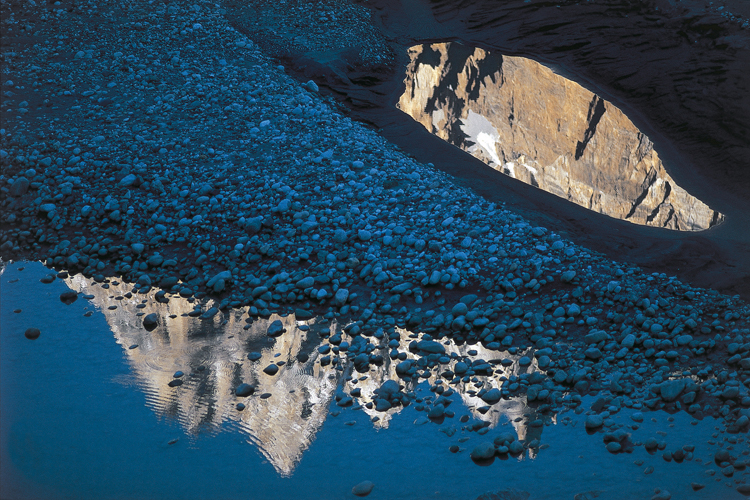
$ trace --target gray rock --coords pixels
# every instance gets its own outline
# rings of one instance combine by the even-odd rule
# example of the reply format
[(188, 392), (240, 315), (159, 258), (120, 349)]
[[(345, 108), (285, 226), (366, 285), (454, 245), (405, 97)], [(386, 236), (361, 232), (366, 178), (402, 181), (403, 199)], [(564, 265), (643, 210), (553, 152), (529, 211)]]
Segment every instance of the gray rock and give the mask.
[(62, 293), (59, 298), (64, 304), (69, 305), (75, 302), (78, 298), (78, 294), (72, 290), (68, 290), (68, 291)]
[(524, 447), (522, 443), (519, 441), (515, 441), (511, 443), (510, 443), (508, 447), (509, 451), (512, 455), (519, 455), (524, 452)]
[(122, 187), (128, 187), (133, 185), (137, 179), (136, 175), (132, 174), (127, 174), (124, 178), (120, 180), (119, 185)]
[(423, 340), (417, 343), (417, 348), (421, 351), (433, 354), (445, 354), (445, 347), (441, 344), (435, 341), (431, 340)]
[(493, 444), (489, 442), (483, 442), (478, 445), (474, 448), (470, 454), (471, 460), (481, 462), (491, 460), (495, 455), (495, 448)]
[(214, 317), (215, 315), (219, 313), (219, 308), (215, 307), (211, 307), (203, 313), (200, 317), (200, 319), (210, 319)]
[(29, 180), (24, 177), (19, 177), (10, 185), (9, 192), (10, 196), (17, 197), (24, 195), (28, 191), (30, 184)]
[(593, 360), (597, 360), (601, 358), (603, 356), (602, 355), (601, 351), (597, 348), (592, 347), (592, 348), (587, 349), (584, 354), (588, 358)]
[(392, 407), (391, 403), (386, 399), (382, 398), (379, 398), (375, 400), (375, 407), (376, 411), (383, 412), (387, 411), (388, 410)]
[(235, 392), (236, 396), (241, 397), (245, 397), (253, 394), (255, 389), (253, 386), (246, 383), (243, 383), (236, 387)]
[(352, 487), (352, 492), (355, 496), (362, 497), (368, 496), (374, 488), (374, 483), (370, 481), (364, 481)]
[(226, 281), (232, 278), (231, 271), (223, 271), (218, 273), (211, 278), (205, 285), (210, 288), (214, 287), (219, 280), (223, 280)]
[(278, 373), (279, 369), (278, 365), (272, 363), (265, 368), (264, 368), (263, 372), (271, 376), (276, 375), (274, 374)]
[(576, 275), (576, 272), (572, 270), (564, 271), (561, 275), (561, 281), (565, 283), (571, 282)]
[(496, 387), (487, 391), (481, 398), (486, 404), (492, 405), (498, 402), (502, 397), (501, 393)]
[(158, 326), (159, 319), (157, 313), (151, 313), (143, 317), (143, 325), (146, 330), (151, 331)]
[(36, 328), (28, 328), (25, 332), (24, 334), (27, 339), (34, 340), (40, 337), (40, 330)]
[(396, 369), (396, 373), (401, 376), (407, 375), (412, 366), (412, 361), (410, 360), (406, 360), (397, 364)]
[(245, 229), (248, 233), (252, 234), (256, 233), (260, 231), (262, 227), (263, 217), (253, 217), (255, 218), (250, 218), (246, 220), (245, 225)]
[(382, 398), (390, 399), (396, 394), (400, 391), (400, 386), (396, 381), (392, 380), (386, 380), (376, 391)]
[(586, 417), (585, 425), (586, 429), (597, 429), (603, 426), (603, 417), (598, 414), (593, 414)]
[(349, 290), (341, 288), (336, 291), (334, 298), (334, 304), (340, 306), (344, 306), (348, 300), (349, 294)]
[(369, 241), (372, 237), (372, 235), (370, 231), (362, 229), (361, 228), (358, 232), (358, 236), (360, 240), (365, 241)]
[(313, 286), (315, 282), (313, 277), (308, 276), (298, 281), (295, 285), (297, 289), (303, 290), (309, 288)]
[(731, 399), (736, 399), (739, 395), (739, 388), (734, 386), (727, 386), (722, 392), (720, 396), (721, 398), (726, 400)]
[(606, 449), (611, 453), (615, 453), (619, 452), (622, 448), (622, 446), (619, 442), (613, 441), (608, 443), (607, 442)]
[(335, 242), (340, 243), (342, 244), (347, 242), (348, 238), (347, 232), (342, 229), (337, 229), (334, 234), (333, 239)]
[(466, 315), (467, 314), (469, 310), (467, 305), (462, 302), (459, 302), (452, 308), (451, 313), (454, 317)]
[(585, 335), (584, 339), (587, 344), (596, 344), (607, 339), (608, 337), (607, 332), (600, 330), (594, 331), (586, 335)]
[(283, 324), (280, 320), (274, 320), (269, 326), (267, 330), (267, 336), (272, 337), (277, 337), (281, 335), (286, 331)]
[(685, 387), (686, 383), (685, 379), (681, 378), (664, 382), (660, 386), (660, 393), (661, 397), (665, 402), (669, 402), (673, 401), (681, 394)]
[(623, 339), (621, 343), (622, 346), (627, 348), (629, 349), (633, 347), (635, 343), (636, 337), (632, 334), (627, 334)]

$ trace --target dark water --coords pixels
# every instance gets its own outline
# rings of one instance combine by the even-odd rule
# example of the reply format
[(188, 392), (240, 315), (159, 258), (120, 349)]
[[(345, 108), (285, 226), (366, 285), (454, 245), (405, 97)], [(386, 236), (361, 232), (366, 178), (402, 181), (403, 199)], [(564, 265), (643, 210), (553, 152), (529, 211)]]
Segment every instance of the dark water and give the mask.
[[(40, 264), (28, 262), (22, 272), (17, 264), (8, 265), (2, 275), (1, 338), (0, 496), (4, 499), (93, 499), (354, 498), (350, 488), (364, 480), (374, 481), (375, 489), (369, 498), (475, 498), (485, 492), (513, 488), (531, 493), (530, 498), (572, 498), (579, 493), (599, 491), (602, 498), (650, 498), (655, 488), (666, 488), (677, 498), (736, 498), (733, 482), (748, 473), (737, 471), (733, 479), (707, 475), (714, 449), (707, 441), (721, 439), (713, 421), (691, 422), (690, 416), (648, 412), (632, 440), (665, 439), (669, 450), (693, 444), (696, 458), (681, 464), (669, 463), (637, 446), (632, 453), (613, 455), (605, 450), (601, 434), (588, 435), (583, 428), (583, 416), (572, 411), (544, 417), (518, 400), (505, 402), (501, 410), (482, 417), (492, 422), (485, 436), (465, 429), (459, 419), (464, 415), (477, 422), (477, 402), (460, 387), (451, 397), (454, 416), (439, 424), (427, 421), (414, 405), (379, 414), (380, 422), (371, 422), (374, 411), (337, 407), (334, 396), (340, 386), (350, 392), (352, 381), (334, 370), (289, 368), (274, 379), (251, 369), (245, 356), (250, 349), (288, 359), (305, 346), (296, 331), (287, 333), (274, 342), (258, 341), (252, 327), (244, 331), (228, 314), (208, 322), (177, 315), (171, 331), (146, 332), (132, 310), (143, 298), (121, 299), (117, 310), (97, 294), (65, 306), (58, 296), (69, 287), (61, 280), (45, 285), (37, 280), (46, 273)], [(540, 449), (480, 468), (467, 456), (476, 445), (506, 431), (515, 432), (521, 440), (539, 439)], [(239, 372), (245, 380), (257, 376), (258, 391), (248, 399), (245, 412), (237, 412), (232, 392)], [(203, 363), (212, 383), (200, 385), (201, 374), (189, 375), (192, 361)], [(184, 386), (168, 388), (175, 366), (184, 368)], [(634, 409), (622, 408), (612, 419), (629, 424)], [(382, 368), (367, 374), (379, 384), (392, 375)], [(22, 334), (30, 325), (41, 329), (41, 337), (31, 341)], [(419, 397), (431, 396), (428, 381), (413, 388)], [(297, 413), (305, 399), (322, 409)], [(689, 482), (701, 482), (707, 487), (694, 494)], [(69, 281), (74, 289), (88, 285), (77, 278)], [(735, 449), (745, 449), (744, 436), (740, 436)], [(372, 387), (362, 388), (363, 404)], [(450, 453), (450, 445), (460, 446), (460, 453)], [(263, 390), (272, 394), (265, 400), (258, 396)], [(292, 381), (300, 384), (290, 393)]]

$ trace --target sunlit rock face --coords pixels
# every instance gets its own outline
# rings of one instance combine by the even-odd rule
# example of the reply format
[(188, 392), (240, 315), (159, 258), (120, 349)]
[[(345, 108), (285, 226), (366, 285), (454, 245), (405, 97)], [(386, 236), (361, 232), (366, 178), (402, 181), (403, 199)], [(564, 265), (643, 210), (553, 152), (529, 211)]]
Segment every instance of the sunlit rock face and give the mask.
[(545, 66), (526, 58), (506, 56), (454, 43), (438, 43), (411, 47), (405, 82), (405, 90), (397, 106), (435, 135), (463, 149), (503, 173), (592, 210), (634, 223), (678, 230), (694, 231), (707, 229), (721, 221), (723, 216), (678, 186), (666, 171), (652, 143), (618, 108), (574, 82), (561, 77)]

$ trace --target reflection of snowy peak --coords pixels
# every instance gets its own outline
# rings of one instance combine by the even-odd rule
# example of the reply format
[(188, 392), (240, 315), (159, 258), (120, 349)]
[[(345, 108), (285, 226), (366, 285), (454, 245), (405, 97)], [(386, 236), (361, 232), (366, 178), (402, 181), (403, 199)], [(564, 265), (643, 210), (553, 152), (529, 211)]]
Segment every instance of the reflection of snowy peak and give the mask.
[(404, 92), (397, 106), (435, 135), (469, 152), (474, 156), (508, 175), (592, 210), (636, 223), (683, 230), (705, 230), (720, 221), (722, 216), (678, 186), (666, 171), (650, 140), (616, 107), (581, 86), (554, 73), (551, 69), (526, 58), (504, 56), (454, 43), (438, 43), (409, 48), (411, 62), (407, 68)]
[[(418, 381), (400, 379), (395, 367), (403, 360), (384, 357), (381, 365), (370, 364), (366, 372), (360, 373), (347, 364), (347, 352), (338, 353), (343, 365), (321, 364), (320, 347), (333, 347), (318, 335), (314, 322), (297, 322), (293, 316), (256, 319), (249, 324), (244, 309), (221, 312), (208, 319), (191, 316), (196, 304), (175, 296), (166, 305), (155, 301), (156, 289), (146, 294), (129, 294), (131, 286), (114, 282), (106, 285), (91, 282), (79, 275), (65, 280), (71, 288), (91, 297), (91, 301), (104, 315), (117, 341), (123, 348), (140, 387), (146, 394), (147, 402), (158, 414), (173, 416), (190, 433), (211, 433), (227, 427), (242, 431), (281, 475), (290, 475), (323, 424), (336, 394), (342, 389), (347, 394), (358, 388), (361, 395), (352, 398), (352, 404), (366, 413), (377, 427), (387, 428), (392, 417), (404, 409), (397, 405), (385, 411), (376, 411), (376, 390), (389, 380), (399, 381), (406, 393), (415, 391)], [(503, 399), (483, 413), (478, 410), (487, 405), (477, 394), (482, 389), (502, 388), (501, 379), (536, 370), (536, 362), (531, 355), (531, 365), (521, 367), (518, 362), (522, 354), (501, 353), (510, 363), (493, 365), (493, 376), (481, 375), (450, 385), (474, 416), (495, 428), (503, 416), (512, 423), (520, 440), (529, 437), (528, 425), (535, 412), (525, 404), (525, 398)], [(435, 387), (444, 370), (453, 368), (458, 360), (495, 359), (501, 354), (487, 349), (480, 344), (458, 346), (444, 338), (441, 342), (451, 362), (435, 366), (418, 379)], [(409, 331), (397, 328), (400, 338), (398, 350), (416, 364), (421, 355), (408, 350), (414, 337)], [(158, 326), (150, 332), (143, 327), (143, 317), (152, 312), (158, 316)], [(247, 397), (236, 397), (236, 388), (243, 383), (254, 386), (254, 394)], [(286, 332), (276, 337), (268, 337), (269, 325), (280, 320)], [(352, 339), (334, 323), (330, 325), (331, 332), (341, 335), (342, 341), (352, 344)], [(278, 366), (278, 373), (269, 376), (263, 370), (271, 364)], [(261, 357), (251, 362), (247, 356), (254, 351)], [(208, 300), (203, 306), (204, 311), (213, 306)], [(238, 402), (246, 406), (241, 412), (237, 407)]]
[[(112, 286), (108, 290), (77, 275), (67, 281), (72, 289), (95, 296), (92, 301), (106, 317), (118, 343), (122, 345), (142, 389), (146, 392), (149, 405), (160, 414), (172, 415), (191, 433), (214, 432), (225, 424), (243, 430), (281, 475), (290, 474), (324, 422), (338, 383), (339, 373), (330, 366), (321, 367), (316, 348), (321, 344), (316, 334), (301, 331), (293, 316), (255, 320), (247, 330), (242, 311), (231, 310), (206, 320), (187, 316), (195, 307), (185, 300), (174, 298), (167, 304), (159, 304), (154, 299), (155, 292), (123, 298), (130, 288), (125, 285)], [(147, 314), (154, 312), (160, 316), (160, 325), (151, 332), (144, 330), (139, 312)], [(274, 339), (266, 336), (271, 321), (281, 320), (287, 332)], [(241, 398), (235, 395), (235, 389), (241, 382), (255, 386), (255, 395)], [(285, 362), (274, 376), (264, 374), (264, 367), (281, 361)], [(179, 388), (168, 386), (177, 371), (183, 371)], [(258, 361), (248, 361), (247, 354), (254, 351), (262, 354)], [(306, 363), (300, 363), (295, 357), (301, 353), (309, 354)], [(239, 401), (246, 405), (245, 411), (237, 411)], [(146, 306), (141, 309), (136, 308), (142, 303)]]

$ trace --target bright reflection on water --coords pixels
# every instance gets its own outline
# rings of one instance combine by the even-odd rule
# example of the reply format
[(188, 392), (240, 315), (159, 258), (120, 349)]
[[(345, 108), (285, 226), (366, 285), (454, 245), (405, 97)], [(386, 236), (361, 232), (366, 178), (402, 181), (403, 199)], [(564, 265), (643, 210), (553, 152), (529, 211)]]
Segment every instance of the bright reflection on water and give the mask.
[[(748, 449), (745, 435), (724, 435), (720, 420), (695, 421), (686, 413), (644, 412), (644, 421), (634, 427), (635, 408), (623, 407), (610, 416), (615, 426), (632, 431), (633, 453), (609, 454), (601, 432), (588, 435), (582, 424), (596, 397), (588, 397), (554, 415), (537, 402), (526, 405), (526, 396), (504, 399), (488, 408), (477, 396), (481, 387), (500, 387), (502, 378), (538, 370), (533, 353), (486, 351), (480, 346), (443, 344), (448, 354), (505, 362), (491, 363), (494, 375), (477, 375), (450, 385), (445, 370), (456, 370), (456, 359), (420, 370), (419, 381), (399, 378), (389, 357), (359, 374), (341, 353), (342, 369), (322, 365), (325, 327), (334, 335), (343, 328), (320, 320), (298, 321), (291, 317), (280, 318), (288, 332), (272, 340), (265, 334), (274, 317), (247, 322), (245, 311), (229, 311), (204, 320), (188, 316), (196, 305), (174, 296), (168, 304), (156, 304), (152, 294), (127, 296), (131, 286), (95, 284), (78, 277), (43, 284), (38, 280), (50, 272), (37, 262), (0, 267), (0, 498), (11, 500), (104, 499), (279, 499), (353, 498), (352, 487), (365, 479), (376, 483), (371, 498), (409, 499), (426, 497), (445, 500), (486, 498), (485, 493), (511, 488), (529, 493), (528, 499), (569, 498), (650, 499), (656, 487), (672, 491), (672, 498), (721, 499), (744, 498), (735, 490), (750, 470), (737, 470), (731, 478), (724, 477), (712, 460), (718, 444), (738, 455)], [(489, 467), (477, 467), (468, 456), (476, 446), (510, 432), (529, 446), (520, 457), (501, 456)], [(411, 404), (376, 413), (366, 406), (375, 388), (387, 380), (397, 380), (417, 395)], [(694, 445), (694, 457), (681, 463), (667, 462), (638, 443), (653, 437), (665, 443), (667, 451)], [(429, 421), (426, 411), (445, 397), (451, 401), (445, 421)], [(162, 319), (161, 326), (147, 333), (138, 314), (156, 312)], [(257, 385), (255, 395), (239, 399), (234, 392), (240, 381)], [(87, 294), (68, 306), (58, 297), (70, 287)], [(438, 375), (456, 392), (433, 393)], [(408, 350), (409, 334), (402, 330), (398, 350), (415, 359)], [(285, 362), (274, 377), (262, 373), (267, 364)], [(31, 326), (42, 330), (37, 340), (26, 339), (23, 332)], [(338, 407), (356, 388), (361, 390), (346, 409)], [(344, 333), (340, 347), (357, 342)], [(248, 352), (258, 352), (262, 358), (251, 363)], [(701, 483), (706, 487), (693, 493), (691, 482)], [(378, 345), (388, 342), (373, 335), (371, 342)], [(530, 365), (519, 362), (522, 355), (529, 356)], [(169, 387), (174, 380), (183, 380), (182, 386)], [(237, 402), (247, 405), (239, 412)]]
[(724, 217), (679, 187), (666, 171), (652, 143), (618, 108), (579, 85), (556, 74), (550, 69), (530, 59), (507, 56), (454, 43), (436, 43), (411, 47), (405, 80), (405, 89), (397, 106), (433, 134), (466, 151), (501, 172), (594, 211), (638, 224), (688, 231), (704, 230), (720, 222)]
[[(396, 366), (402, 359), (390, 360), (387, 335), (376, 331), (370, 342), (381, 347), (382, 363), (372, 364), (361, 372), (355, 371), (346, 350), (338, 353), (342, 363), (338, 366), (322, 358), (335, 358), (338, 347), (329, 343), (329, 337), (339, 334), (343, 345), (357, 343), (337, 324), (319, 318), (298, 322), (294, 316), (249, 319), (246, 308), (219, 313), (207, 320), (191, 315), (197, 305), (204, 312), (214, 306), (212, 301), (191, 303), (175, 295), (167, 304), (160, 304), (153, 298), (158, 290), (127, 296), (132, 286), (110, 283), (106, 288), (79, 275), (65, 280), (70, 287), (89, 298), (104, 315), (117, 341), (123, 348), (141, 389), (146, 393), (149, 406), (160, 415), (176, 418), (189, 434), (214, 433), (227, 426), (242, 432), (261, 452), (282, 476), (290, 476), (327, 418), (330, 403), (357, 389), (362, 393), (348, 405), (363, 410), (378, 428), (387, 428), (393, 415), (402, 411), (403, 405), (384, 411), (374, 409), (373, 393), (388, 379), (404, 384), (404, 392), (414, 391), (420, 382), (434, 383), (459, 360), (492, 360), (492, 375), (480, 374), (450, 385), (476, 417), (489, 428), (496, 427), (503, 417), (512, 423), (517, 438), (527, 444), (541, 437), (544, 418), (519, 398), (502, 400), (490, 408), (477, 394), (482, 389), (502, 388), (503, 380), (536, 370), (536, 360), (529, 352), (523, 367), (517, 361), (527, 353), (512, 354), (486, 350), (481, 344), (459, 346), (445, 340), (446, 358), (421, 371), (419, 377), (403, 377), (396, 373)], [(411, 332), (396, 328), (400, 335), (399, 351), (408, 359), (417, 360), (422, 356), (409, 351), (409, 343), (416, 338)], [(159, 325), (152, 331), (144, 330), (142, 317), (153, 312), (160, 317)], [(236, 397), (235, 388), (243, 383), (255, 386), (255, 393), (249, 397)], [(276, 337), (267, 336), (269, 326), (279, 319), (286, 332)], [(278, 373), (270, 375), (263, 372), (271, 364), (278, 365)], [(249, 353), (258, 353), (260, 359), (248, 360)], [(527, 455), (534, 459), (538, 450), (530, 449)], [(177, 378), (182, 382), (178, 387), (170, 386)], [(319, 349), (327, 347), (333, 351), (321, 353)], [(245, 409), (237, 410), (237, 403), (245, 404)], [(546, 416), (547, 423), (554, 422), (554, 417)]]

